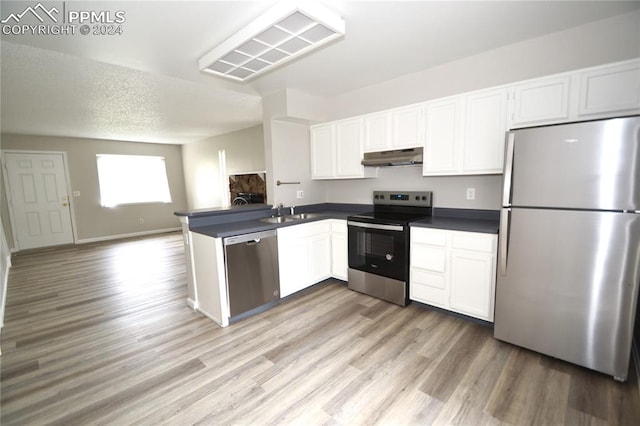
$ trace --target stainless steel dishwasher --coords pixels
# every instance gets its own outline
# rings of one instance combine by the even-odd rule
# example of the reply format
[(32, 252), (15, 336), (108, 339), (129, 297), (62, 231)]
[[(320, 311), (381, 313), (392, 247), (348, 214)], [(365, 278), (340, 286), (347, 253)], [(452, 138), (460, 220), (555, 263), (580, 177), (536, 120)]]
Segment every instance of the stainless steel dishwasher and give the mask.
[(279, 275), (278, 264), (277, 235), (275, 230), (241, 235), (232, 237), (224, 238), (225, 256), (228, 294), (230, 310), (230, 316), (234, 317), (279, 299)]

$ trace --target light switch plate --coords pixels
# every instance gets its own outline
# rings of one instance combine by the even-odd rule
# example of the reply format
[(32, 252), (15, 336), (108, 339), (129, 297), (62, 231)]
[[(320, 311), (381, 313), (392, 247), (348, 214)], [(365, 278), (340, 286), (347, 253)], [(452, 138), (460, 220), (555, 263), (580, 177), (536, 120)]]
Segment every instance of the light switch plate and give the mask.
[(297, 199), (301, 199), (304, 198), (304, 191), (302, 190), (297, 190)]

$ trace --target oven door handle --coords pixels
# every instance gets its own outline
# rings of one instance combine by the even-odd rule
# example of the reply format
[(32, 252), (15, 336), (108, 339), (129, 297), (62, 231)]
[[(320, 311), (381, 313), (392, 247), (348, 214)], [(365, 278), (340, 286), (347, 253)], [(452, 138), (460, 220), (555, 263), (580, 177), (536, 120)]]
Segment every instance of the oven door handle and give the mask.
[(347, 221), (347, 225), (364, 228), (384, 230), (395, 231), (401, 232), (404, 231), (404, 227), (399, 225), (393, 225), (375, 224), (358, 222), (352, 221)]

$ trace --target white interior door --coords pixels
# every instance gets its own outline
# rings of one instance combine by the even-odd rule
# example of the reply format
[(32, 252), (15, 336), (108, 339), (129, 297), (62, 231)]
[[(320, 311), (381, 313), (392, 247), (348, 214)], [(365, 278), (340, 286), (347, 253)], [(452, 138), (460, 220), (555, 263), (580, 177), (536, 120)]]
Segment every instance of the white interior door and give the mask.
[(63, 154), (19, 153), (5, 153), (5, 158), (7, 185), (7, 191), (9, 195), (9, 207), (12, 211), (12, 218), (18, 249), (25, 249), (74, 243)]

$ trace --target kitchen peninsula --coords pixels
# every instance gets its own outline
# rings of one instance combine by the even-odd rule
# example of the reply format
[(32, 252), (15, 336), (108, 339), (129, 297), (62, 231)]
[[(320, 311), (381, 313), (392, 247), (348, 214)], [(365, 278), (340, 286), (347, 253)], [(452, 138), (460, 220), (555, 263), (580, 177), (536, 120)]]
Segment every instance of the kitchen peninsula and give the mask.
[[(225, 261), (225, 239), (246, 234), (277, 230), (278, 266), (280, 281), (280, 297), (283, 298), (330, 278), (346, 281), (348, 264), (347, 225), (347, 215), (371, 211), (372, 205), (358, 204), (320, 203), (316, 204), (284, 209), (288, 214), (278, 217), (276, 208), (266, 204), (259, 204), (175, 212), (182, 224), (188, 282), (188, 305), (223, 327), (246, 316), (232, 317), (228, 301), (229, 294)], [(416, 228), (434, 228), (454, 230), (466, 233), (484, 233), (497, 235), (498, 223), (498, 211), (434, 208), (433, 216), (411, 225)]]

